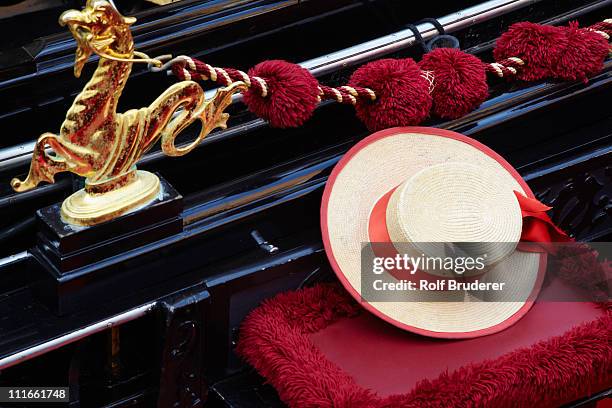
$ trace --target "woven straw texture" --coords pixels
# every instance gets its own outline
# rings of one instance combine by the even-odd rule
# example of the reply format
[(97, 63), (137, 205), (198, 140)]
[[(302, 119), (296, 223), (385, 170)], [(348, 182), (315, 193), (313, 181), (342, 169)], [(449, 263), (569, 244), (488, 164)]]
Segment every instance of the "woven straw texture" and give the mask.
[[(361, 246), (368, 241), (368, 220), (375, 203), (385, 194), (416, 175), (416, 179), (398, 189), (395, 209), (388, 214), (393, 231), (392, 239), (397, 238), (446, 241), (452, 240), (465, 241), (485, 239), (516, 242), (520, 233), (520, 225), (516, 221), (517, 208), (510, 204), (509, 196), (514, 191), (525, 193), (517, 181), (500, 163), (475, 147), (459, 140), (440, 136), (417, 133), (392, 134), (362, 148), (345, 165), (337, 175), (329, 196), (326, 216), (330, 247), (340, 270), (355, 291), (361, 294)], [(432, 332), (463, 333), (491, 328), (505, 321), (522, 308), (525, 302), (483, 302), (465, 293), (466, 302), (419, 302), (412, 298), (412, 292), (406, 291), (406, 302), (373, 302), (369, 304), (386, 316), (391, 323), (405, 325)], [(509, 286), (518, 293), (529, 293), (536, 283), (541, 255), (515, 251), (493, 267), (486, 275), (486, 281), (507, 281)], [(471, 166), (466, 177), (453, 175), (454, 184), (444, 180), (448, 174), (466, 163)], [(474, 206), (465, 220), (450, 222), (452, 212), (463, 211), (462, 206)], [(434, 223), (440, 229), (432, 230), (431, 214), (434, 210), (445, 214)], [(487, 224), (472, 230), (472, 235), (462, 229), (462, 224), (472, 226), (483, 220)], [(433, 175), (437, 182), (430, 189), (426, 187), (428, 175)], [(413, 201), (418, 201), (421, 194), (427, 205), (414, 205)], [(483, 200), (484, 204), (475, 202), (470, 196), (472, 188), (476, 199)], [(492, 211), (492, 216), (482, 214), (482, 208)], [(446, 164), (433, 170), (432, 166)]]
[[(448, 242), (457, 243), (464, 252), (475, 257), (486, 253), (485, 265), (493, 265), (505, 258), (513, 252), (521, 236), (522, 224), (521, 210), (512, 189), (503, 188), (507, 178), (504, 173), (485, 173), (479, 167), (468, 163), (452, 162), (439, 164), (424, 168), (410, 177), (395, 190), (387, 208), (387, 226), (392, 242), (413, 243), (414, 247), (413, 256), (418, 256), (423, 253), (429, 256), (440, 256), (440, 246), (432, 243)], [(449, 275), (438, 271), (427, 271), (439, 275)]]

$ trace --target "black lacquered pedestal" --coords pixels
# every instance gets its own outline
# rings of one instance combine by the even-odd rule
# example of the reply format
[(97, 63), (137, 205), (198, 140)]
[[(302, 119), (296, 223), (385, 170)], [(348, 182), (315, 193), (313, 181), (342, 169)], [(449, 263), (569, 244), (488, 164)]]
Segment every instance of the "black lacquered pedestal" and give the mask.
[(97, 225), (85, 227), (68, 224), (62, 218), (60, 212), (61, 202), (37, 211), (38, 232), (36, 246), (31, 250), (37, 262), (33, 266), (35, 281), (32, 287), (36, 295), (40, 297), (54, 310), (60, 314), (70, 313), (78, 309), (81, 301), (88, 303), (94, 299), (103, 302), (126, 295), (125, 291), (132, 290), (140, 285), (154, 284), (160, 278), (152, 274), (141, 273), (136, 276), (125, 276), (116, 272), (116, 267), (104, 268), (105, 261), (116, 265), (117, 258), (127, 251), (141, 248), (182, 232), (183, 226), (182, 216), (183, 202), (182, 196), (160, 176), (161, 190), (159, 197), (145, 206), (112, 220)]

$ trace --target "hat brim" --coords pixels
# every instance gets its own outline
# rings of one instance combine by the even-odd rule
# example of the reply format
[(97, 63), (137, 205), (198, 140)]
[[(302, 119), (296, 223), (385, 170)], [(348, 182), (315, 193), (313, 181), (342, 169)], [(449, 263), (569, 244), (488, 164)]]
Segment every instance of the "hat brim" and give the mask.
[(540, 288), (546, 266), (546, 254), (515, 252), (505, 262), (504, 270), (514, 274), (512, 281), (519, 283), (522, 288), (532, 288), (530, 296), (525, 301), (509, 302), (423, 302), (408, 298), (403, 302), (367, 302), (361, 296), (361, 246), (368, 241), (368, 220), (375, 203), (385, 194), (412, 174), (424, 167), (446, 162), (468, 162), (482, 167), (484, 171), (495, 172), (504, 179), (505, 186), (533, 198), (533, 193), (515, 169), (499, 155), (484, 145), (472, 139), (448, 130), (420, 127), (404, 127), (384, 130), (367, 137), (349, 150), (332, 171), (324, 191), (321, 209), (321, 224), (324, 246), (333, 269), (346, 290), (369, 311), (386, 321), (400, 328), (423, 335), (444, 338), (469, 338), (495, 333), (512, 325), (528, 312)]

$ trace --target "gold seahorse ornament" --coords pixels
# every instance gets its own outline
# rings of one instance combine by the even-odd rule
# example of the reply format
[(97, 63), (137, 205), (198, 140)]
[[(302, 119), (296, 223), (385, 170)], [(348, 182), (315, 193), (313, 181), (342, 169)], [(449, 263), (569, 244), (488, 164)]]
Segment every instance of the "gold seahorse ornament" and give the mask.
[[(92, 77), (72, 104), (58, 134), (44, 133), (38, 139), (35, 145), (29, 172), (25, 180), (13, 179), (10, 184), (17, 193), (33, 189), (41, 182), (54, 183), (54, 174), (67, 171), (86, 177), (85, 188), (68, 197), (62, 204), (61, 213), (64, 220), (75, 225), (92, 225), (109, 220), (154, 200), (160, 194), (160, 183), (157, 175), (136, 169), (136, 162), (160, 139), (163, 152), (171, 156), (181, 156), (192, 150), (215, 128), (225, 128), (228, 114), (223, 112), (231, 102), (233, 94), (247, 89), (245, 83), (237, 82), (226, 88), (220, 88), (213, 98), (206, 100), (202, 88), (194, 81), (185, 81), (172, 85), (149, 106), (120, 113), (116, 112), (117, 104), (130, 73), (133, 62), (160, 63), (135, 50), (130, 27), (136, 19), (122, 16), (108, 0), (88, 0), (83, 11), (69, 10), (60, 15), (60, 24), (68, 27), (77, 44), (74, 74), (79, 77), (83, 67), (93, 53), (101, 58)], [(200, 120), (202, 125), (199, 136), (187, 146), (177, 147), (174, 142), (178, 134), (196, 120)]]

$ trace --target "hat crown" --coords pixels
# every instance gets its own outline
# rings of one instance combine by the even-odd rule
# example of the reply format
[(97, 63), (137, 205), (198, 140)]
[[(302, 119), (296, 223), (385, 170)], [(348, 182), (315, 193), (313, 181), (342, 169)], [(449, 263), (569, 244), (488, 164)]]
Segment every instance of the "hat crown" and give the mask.
[(494, 264), (513, 252), (521, 236), (522, 219), (520, 207), (512, 189), (499, 187), (505, 185), (502, 179), (505, 175), (484, 171), (478, 166), (468, 163), (448, 162), (423, 168), (405, 181), (394, 191), (387, 208), (386, 219), (390, 237), (393, 242), (404, 242), (411, 243), (417, 251), (429, 256), (439, 256), (440, 243), (456, 243), (467, 255), (478, 256), (485, 254), (486, 264)]

